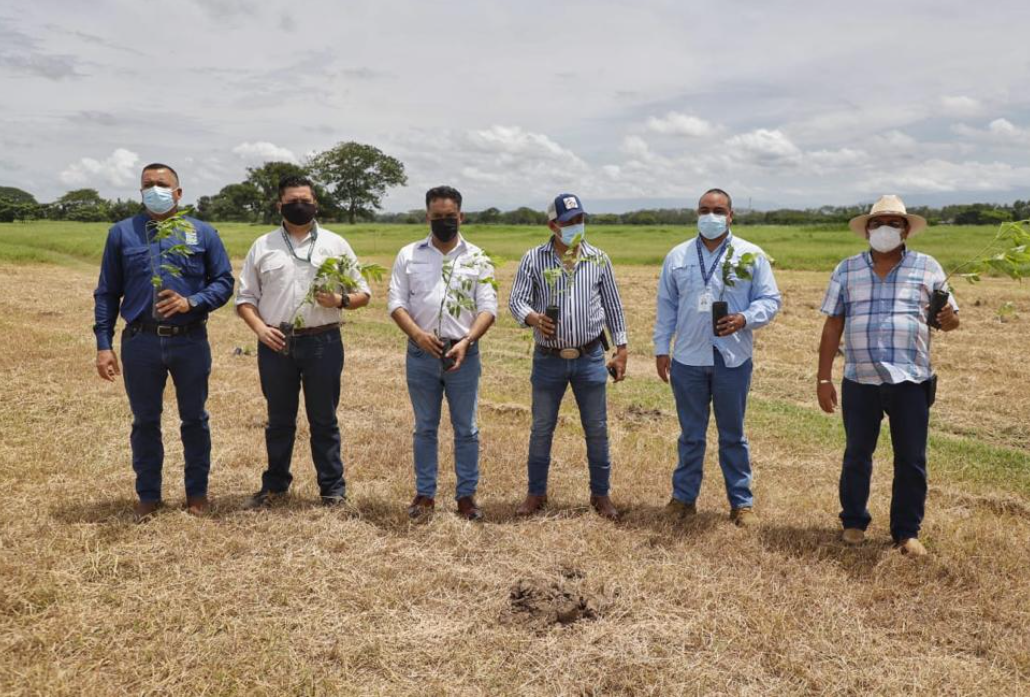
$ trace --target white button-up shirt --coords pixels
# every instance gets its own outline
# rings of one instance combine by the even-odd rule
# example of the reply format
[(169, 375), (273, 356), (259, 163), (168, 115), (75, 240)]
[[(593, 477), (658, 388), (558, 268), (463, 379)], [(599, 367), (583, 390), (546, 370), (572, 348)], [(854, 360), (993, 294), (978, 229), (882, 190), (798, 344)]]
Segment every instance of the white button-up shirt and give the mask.
[[(493, 277), (494, 268), (483, 252), (460, 236), (456, 247), (445, 255), (434, 245), (431, 235), (425, 239), (408, 245), (400, 250), (393, 266), (388, 297), (388, 311), (392, 314), (397, 308), (404, 308), (423, 331), (434, 333), (445, 339), (460, 339), (467, 335), (478, 314), (485, 312), (497, 317), (497, 294), (491, 283), (484, 280)], [(474, 302), (475, 312), (463, 308), (455, 317), (449, 312), (445, 299), (445, 281), (443, 273), (445, 260), (451, 262), (454, 270), (449, 285), (457, 290), (463, 282), (472, 282), (468, 295)]]
[[(289, 234), (281, 227), (256, 239), (246, 256), (239, 280), (239, 289), (235, 305), (249, 304), (255, 306), (264, 322), (271, 326), (277, 326), (282, 322), (292, 322), (296, 310), (302, 303), (321, 264), (327, 259), (347, 255), (356, 261), (351, 276), (355, 281), (359, 291), (372, 295), (368, 285), (357, 269), (357, 259), (350, 245), (340, 236), (316, 224), (300, 244), (292, 237), (286, 240)], [(340, 323), (341, 309), (321, 307), (317, 301), (304, 307), (299, 314), (306, 328)]]

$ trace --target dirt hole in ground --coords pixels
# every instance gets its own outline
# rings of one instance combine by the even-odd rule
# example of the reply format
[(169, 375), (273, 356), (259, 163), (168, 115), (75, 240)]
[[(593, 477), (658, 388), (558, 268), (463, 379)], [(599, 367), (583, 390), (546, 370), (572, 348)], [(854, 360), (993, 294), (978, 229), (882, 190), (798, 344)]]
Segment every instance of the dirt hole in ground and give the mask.
[(586, 575), (575, 569), (564, 568), (558, 571), (559, 579), (552, 581), (543, 581), (535, 579), (520, 579), (512, 586), (509, 594), (510, 608), (513, 615), (520, 620), (540, 626), (557, 625), (567, 626), (578, 622), (598, 619), (606, 602), (603, 594), (592, 593), (582, 587)]

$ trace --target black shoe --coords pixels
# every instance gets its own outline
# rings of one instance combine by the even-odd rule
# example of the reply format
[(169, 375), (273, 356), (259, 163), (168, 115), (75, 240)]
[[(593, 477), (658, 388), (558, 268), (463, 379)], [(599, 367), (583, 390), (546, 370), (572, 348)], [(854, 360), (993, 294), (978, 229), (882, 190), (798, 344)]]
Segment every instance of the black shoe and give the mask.
[(324, 495), (320, 497), (322, 504), (327, 507), (332, 507), (345, 505), (347, 501), (345, 493), (340, 495), (332, 495), (326, 496)]
[(269, 507), (275, 503), (283, 501), (288, 497), (287, 492), (276, 492), (262, 489), (250, 497), (244, 504), (244, 509), (256, 509)]

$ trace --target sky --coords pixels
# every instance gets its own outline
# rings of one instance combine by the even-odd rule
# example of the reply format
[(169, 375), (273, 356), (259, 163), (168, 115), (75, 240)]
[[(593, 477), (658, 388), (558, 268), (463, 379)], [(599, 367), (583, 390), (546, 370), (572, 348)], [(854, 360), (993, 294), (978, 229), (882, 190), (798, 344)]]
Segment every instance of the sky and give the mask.
[(409, 185), (389, 191), (383, 209), (401, 211), (422, 207), (425, 189), (445, 182), (463, 191), (466, 210), (527, 205), (541, 210), (558, 192), (577, 192), (590, 212), (657, 206), (693, 207), (700, 193), (714, 186), (730, 191), (738, 208), (810, 207), (871, 202), (881, 193), (898, 193), (913, 205), (1030, 199), (1030, 2), (1006, 0), (976, 3), (945, 0), (839, 2), (549, 1), (493, 2), (206, 0), (164, 2), (5, 0), (0, 9), (0, 185), (18, 186), (49, 202), (71, 188), (93, 187), (109, 198), (138, 198), (139, 169), (150, 161), (165, 162), (178, 169), (187, 201), (243, 179), (247, 168), (272, 159), (302, 162), (311, 154), (348, 140), (372, 144), (405, 163)]

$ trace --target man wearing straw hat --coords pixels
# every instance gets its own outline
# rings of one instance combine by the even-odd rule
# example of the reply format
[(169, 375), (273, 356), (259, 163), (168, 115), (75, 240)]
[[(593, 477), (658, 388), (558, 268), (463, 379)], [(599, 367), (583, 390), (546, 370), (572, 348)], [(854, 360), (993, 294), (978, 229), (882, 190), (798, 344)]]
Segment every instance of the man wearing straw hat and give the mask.
[[(850, 220), (851, 231), (869, 242), (870, 250), (841, 261), (833, 273), (821, 310), (826, 316), (820, 345), (816, 392), (821, 409), (832, 414), (838, 402), (832, 379), (833, 360), (845, 335), (845, 361), (841, 403), (846, 439), (839, 493), (844, 543), (855, 545), (863, 542), (871, 517), (867, 507), (873, 460), (883, 414), (888, 416), (894, 454), (894, 474), (889, 528), (896, 547), (904, 554), (923, 557), (927, 551), (918, 539), (927, 493), (926, 449), (929, 413), (937, 382), (930, 364), (930, 334), (926, 316), (931, 294), (945, 284), (945, 272), (931, 256), (906, 249), (905, 241), (926, 229), (926, 219), (908, 213), (900, 197), (886, 194), (873, 205), (870, 213)], [(957, 306), (952, 298), (936, 318), (943, 332), (958, 328)]]

